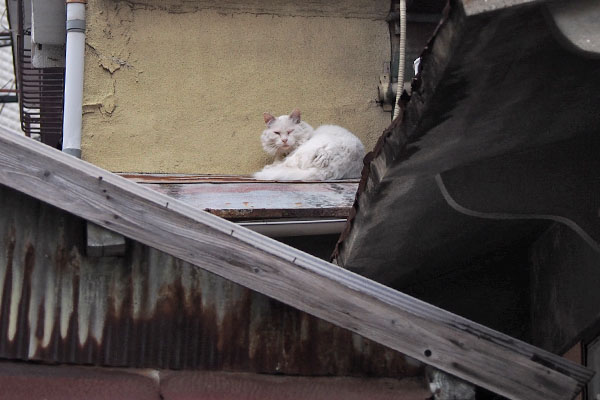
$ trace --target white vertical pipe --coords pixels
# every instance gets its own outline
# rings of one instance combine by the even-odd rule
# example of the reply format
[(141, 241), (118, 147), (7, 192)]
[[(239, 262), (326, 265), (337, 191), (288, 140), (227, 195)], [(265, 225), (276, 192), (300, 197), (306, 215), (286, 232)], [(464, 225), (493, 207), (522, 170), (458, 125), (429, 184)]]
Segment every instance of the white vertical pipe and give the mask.
[(85, 40), (85, 1), (79, 1), (67, 0), (67, 28), (66, 51), (65, 76), (64, 110), (63, 117), (63, 138), (62, 151), (80, 158), (81, 154), (82, 105), (83, 99), (84, 62)]

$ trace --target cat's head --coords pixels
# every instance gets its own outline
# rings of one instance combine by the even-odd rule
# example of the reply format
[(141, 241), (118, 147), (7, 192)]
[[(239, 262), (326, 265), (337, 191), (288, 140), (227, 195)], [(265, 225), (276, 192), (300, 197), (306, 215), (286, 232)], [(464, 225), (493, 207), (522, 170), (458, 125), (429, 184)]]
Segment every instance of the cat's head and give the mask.
[(266, 127), (261, 136), (261, 142), (264, 150), (269, 154), (273, 156), (280, 156), (288, 154), (311, 137), (313, 130), (311, 126), (301, 120), (301, 111), (295, 108), (290, 115), (286, 115), (275, 117), (267, 112), (263, 114)]

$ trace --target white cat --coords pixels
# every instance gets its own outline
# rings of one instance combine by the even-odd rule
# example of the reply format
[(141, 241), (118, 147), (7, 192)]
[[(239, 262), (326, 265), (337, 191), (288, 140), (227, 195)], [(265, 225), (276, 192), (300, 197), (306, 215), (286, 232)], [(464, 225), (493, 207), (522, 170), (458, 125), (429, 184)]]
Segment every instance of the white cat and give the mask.
[(308, 124), (301, 120), (301, 111), (295, 108), (289, 116), (284, 115), (277, 118), (268, 113), (263, 114), (267, 127), (261, 135), (261, 142), (264, 150), (270, 155), (275, 157), (274, 162), (253, 175), (256, 179), (267, 180), (330, 180), (360, 177), (365, 153), (364, 147), (360, 140), (349, 131), (339, 126), (333, 125), (322, 125), (315, 130)]

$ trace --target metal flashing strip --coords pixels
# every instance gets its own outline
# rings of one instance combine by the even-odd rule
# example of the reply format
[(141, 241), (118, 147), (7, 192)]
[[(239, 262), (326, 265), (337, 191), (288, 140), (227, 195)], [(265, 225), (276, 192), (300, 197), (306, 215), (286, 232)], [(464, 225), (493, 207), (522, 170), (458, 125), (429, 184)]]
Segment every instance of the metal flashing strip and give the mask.
[(314, 235), (340, 234), (346, 225), (346, 219), (312, 219), (310, 220), (283, 220), (238, 222), (238, 224), (258, 233), (271, 237), (305, 236)]

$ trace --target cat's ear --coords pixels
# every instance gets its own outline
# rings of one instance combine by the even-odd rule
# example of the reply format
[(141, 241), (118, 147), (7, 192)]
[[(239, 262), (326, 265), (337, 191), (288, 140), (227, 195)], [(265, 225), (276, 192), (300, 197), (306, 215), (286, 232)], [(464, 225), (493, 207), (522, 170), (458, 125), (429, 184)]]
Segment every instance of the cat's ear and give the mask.
[(274, 116), (270, 114), (265, 112), (264, 114), (263, 112), (263, 116), (264, 118), (265, 124), (269, 125), (271, 123), (275, 120), (275, 118)]
[(292, 111), (292, 112), (289, 117), (293, 122), (297, 124), (300, 123), (301, 119), (301, 113), (300, 109), (296, 108)]

